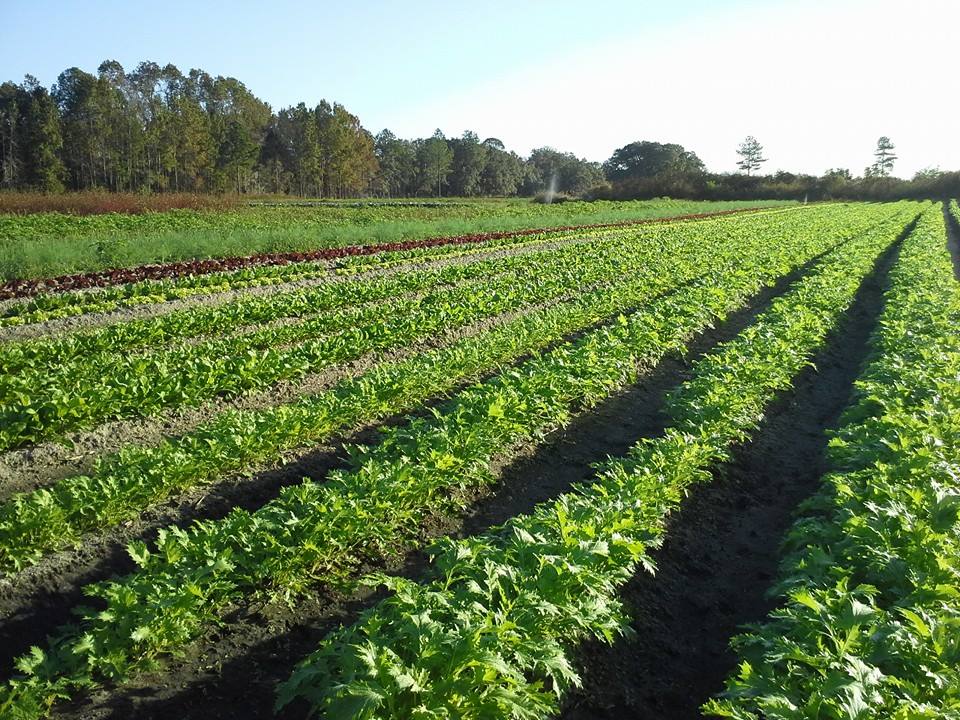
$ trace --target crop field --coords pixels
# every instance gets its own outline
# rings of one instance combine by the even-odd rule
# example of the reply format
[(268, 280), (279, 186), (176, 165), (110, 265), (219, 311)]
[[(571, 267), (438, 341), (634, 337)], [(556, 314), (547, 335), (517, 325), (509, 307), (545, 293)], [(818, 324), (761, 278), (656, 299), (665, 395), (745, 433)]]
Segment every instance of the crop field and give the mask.
[(225, 209), (178, 209), (163, 211), (86, 214), (58, 212), (4, 212), (3, 207), (17, 197), (0, 194), (0, 280), (33, 279), (140, 265), (212, 258), (229, 258), (260, 253), (306, 252), (343, 246), (392, 243), (436, 237), (604, 223), (788, 204), (781, 201), (702, 202), (682, 200), (567, 202), (559, 204), (538, 204), (516, 199), (321, 201), (254, 202)]
[(0, 314), (0, 718), (513, 718), (960, 719), (960, 287), (957, 282), (960, 206), (955, 202), (838, 203), (806, 205), (656, 201), (526, 209), (506, 203), (259, 207), (220, 211), (221, 234), (201, 210), (123, 216), (0, 216), (0, 251), (6, 263)]

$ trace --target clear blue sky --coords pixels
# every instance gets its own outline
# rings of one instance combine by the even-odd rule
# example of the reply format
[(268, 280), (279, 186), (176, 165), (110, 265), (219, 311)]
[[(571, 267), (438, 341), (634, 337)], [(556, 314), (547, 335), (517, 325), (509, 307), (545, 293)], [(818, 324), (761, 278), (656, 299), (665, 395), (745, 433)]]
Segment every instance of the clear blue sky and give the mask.
[[(949, 130), (929, 117), (944, 99), (923, 76), (948, 58), (960, 17), (950, 0), (830, 0), (750, 0), (663, 2), (616, 0), (571, 1), (403, 2), (64, 2), (3, 0), (0, 31), (0, 79), (20, 80), (28, 72), (49, 86), (63, 69), (75, 65), (92, 73), (103, 59), (114, 59), (130, 70), (142, 59), (236, 77), (275, 108), (324, 98), (344, 103), (374, 133), (386, 126), (403, 136), (427, 135), (438, 126), (450, 136), (471, 128), (483, 137), (495, 135), (522, 154), (543, 143), (601, 161), (617, 146), (639, 138), (680, 142), (697, 151), (713, 170), (733, 170), (735, 145), (748, 133), (764, 142), (772, 169), (779, 167), (820, 172), (828, 166), (849, 166), (857, 173), (868, 163), (877, 135), (889, 134), (899, 145), (902, 175), (924, 166), (960, 167), (960, 155), (941, 157), (933, 141)], [(890, 98), (905, 93), (899, 104), (924, 99), (922, 114), (894, 111)], [(885, 99), (874, 96), (880, 76), (896, 73)]]
[(313, 105), (322, 98), (336, 99), (362, 115), (389, 119), (399, 106), (424, 103), (478, 78), (487, 79), (538, 59), (549, 63), (557, 55), (594, 46), (613, 36), (626, 36), (630, 28), (672, 22), (709, 6), (710, 2), (658, 3), (616, 0), (598, 3), (548, 0), (521, 1), (489, 0), (472, 4), (433, 0), (429, 2), (293, 2), (286, 0), (251, 2), (69, 2), (4, 0), (0, 55), (4, 78), (17, 80), (28, 71), (49, 86), (63, 69), (75, 65), (92, 73), (103, 59), (116, 59), (128, 70), (144, 59), (173, 63), (185, 72), (194, 67), (240, 79), (259, 96), (278, 108), (303, 101)]

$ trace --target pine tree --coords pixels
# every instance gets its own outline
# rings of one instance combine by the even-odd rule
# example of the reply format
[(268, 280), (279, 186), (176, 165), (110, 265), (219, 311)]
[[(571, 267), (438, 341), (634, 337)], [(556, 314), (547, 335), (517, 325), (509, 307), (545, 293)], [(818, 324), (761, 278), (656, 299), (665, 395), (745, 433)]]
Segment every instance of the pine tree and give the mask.
[(878, 139), (876, 149), (874, 153), (876, 160), (873, 166), (875, 171), (875, 175), (885, 177), (890, 175), (892, 171), (894, 162), (898, 157), (894, 154), (895, 146), (888, 136), (883, 136)]
[(740, 169), (745, 171), (749, 177), (754, 171), (759, 169), (761, 164), (767, 160), (763, 155), (763, 148), (756, 138), (752, 135), (746, 137), (737, 150), (737, 154), (741, 156), (741, 160), (737, 164)]

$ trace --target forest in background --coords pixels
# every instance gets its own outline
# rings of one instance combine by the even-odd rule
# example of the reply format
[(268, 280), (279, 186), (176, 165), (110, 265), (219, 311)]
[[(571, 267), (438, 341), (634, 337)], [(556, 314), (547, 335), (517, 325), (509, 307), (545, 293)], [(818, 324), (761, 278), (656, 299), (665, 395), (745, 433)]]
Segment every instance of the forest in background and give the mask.
[(63, 71), (49, 90), (29, 75), (19, 84), (8, 81), (0, 85), (0, 190), (51, 193), (98, 190), (120, 193), (157, 193), (268, 194), (326, 198), (368, 197), (541, 196), (547, 200), (581, 197), (589, 199), (644, 199), (664, 196), (693, 199), (885, 200), (899, 198), (939, 198), (960, 196), (960, 173), (927, 169), (908, 181), (868, 170), (859, 178), (847, 169), (831, 169), (819, 177), (782, 172), (773, 175), (709, 173), (695, 153), (676, 145), (641, 140), (621, 147), (602, 165), (550, 147), (535, 148), (526, 159), (507, 149), (498, 138), (482, 138), (472, 131), (448, 139), (439, 128), (430, 138), (404, 139), (385, 129), (374, 136), (341, 104), (324, 100), (312, 108), (303, 103), (275, 111), (238, 80), (194, 69), (185, 74), (173, 65), (142, 62), (129, 73), (116, 61), (104, 61), (94, 75), (75, 67)]
[(20, 85), (9, 81), (0, 85), (0, 188), (52, 192), (101, 189), (118, 192), (173, 192), (283, 194), (315, 197), (400, 196), (494, 196), (533, 195), (555, 177), (562, 190), (577, 194), (604, 181), (599, 165), (545, 147), (523, 159), (494, 138), (481, 139), (471, 131), (458, 138), (447, 138), (439, 130), (429, 138), (402, 140), (386, 129), (374, 136), (341, 104), (322, 101), (313, 108), (303, 103), (275, 112), (238, 80), (194, 69), (185, 75), (174, 66), (144, 62), (128, 73), (116, 61), (102, 62), (95, 75), (74, 67), (62, 72), (50, 90), (29, 76)]

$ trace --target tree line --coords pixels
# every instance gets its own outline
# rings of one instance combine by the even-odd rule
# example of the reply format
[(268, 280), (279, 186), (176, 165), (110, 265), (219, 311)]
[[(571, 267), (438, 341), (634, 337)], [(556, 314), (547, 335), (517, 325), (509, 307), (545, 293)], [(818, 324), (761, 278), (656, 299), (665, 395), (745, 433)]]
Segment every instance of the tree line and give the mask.
[(749, 135), (738, 148), (740, 174), (710, 174), (695, 153), (675, 144), (639, 140), (617, 149), (603, 165), (548, 147), (534, 149), (526, 159), (508, 150), (498, 138), (483, 139), (471, 130), (450, 139), (439, 130), (427, 138), (403, 139), (386, 129), (373, 136), (342, 104), (322, 101), (312, 108), (303, 103), (275, 111), (235, 78), (211, 75), (195, 68), (184, 75), (175, 65), (144, 62), (128, 73), (117, 61), (104, 61), (94, 75), (75, 67), (63, 71), (49, 90), (32, 77), (0, 85), (0, 189), (52, 192), (99, 189), (120, 192), (163, 192), (283, 194), (318, 197), (503, 196), (544, 194), (548, 198), (571, 196), (620, 199), (666, 196), (691, 199), (808, 198), (880, 199), (960, 195), (959, 174), (928, 170), (907, 181), (890, 178), (895, 158), (893, 141), (884, 136), (878, 140), (874, 163), (858, 178), (845, 169), (832, 169), (820, 177), (781, 172), (774, 175), (755, 174), (767, 160), (759, 140)]
[(586, 196), (592, 199), (646, 199), (664, 196), (708, 200), (770, 199), (811, 200), (847, 199), (851, 200), (938, 199), (960, 197), (960, 172), (946, 172), (933, 168), (918, 171), (910, 180), (890, 177), (897, 157), (894, 144), (888, 136), (879, 137), (873, 154), (874, 162), (866, 167), (861, 176), (856, 176), (847, 168), (831, 168), (819, 176), (781, 171), (766, 175), (755, 174), (767, 160), (763, 146), (754, 136), (748, 136), (737, 148), (739, 173), (729, 174), (709, 173), (698, 156), (680, 145), (646, 141), (634, 142), (617, 149), (603, 167), (607, 182), (591, 189)]
[(117, 61), (105, 61), (94, 75), (75, 67), (63, 71), (49, 90), (29, 75), (22, 83), (5, 82), (0, 87), (0, 189), (49, 191), (101, 189), (122, 192), (204, 192), (281, 193), (316, 197), (446, 195), (467, 196), (533, 194), (554, 184), (559, 192), (581, 193), (604, 180), (600, 165), (551, 148), (540, 148), (525, 159), (510, 151), (496, 138), (481, 139), (472, 131), (451, 139), (438, 130), (430, 138), (401, 139), (387, 129), (374, 136), (342, 104), (323, 101), (312, 108), (303, 103), (275, 111), (238, 80), (195, 69), (185, 74), (174, 65), (143, 62), (128, 73)]

